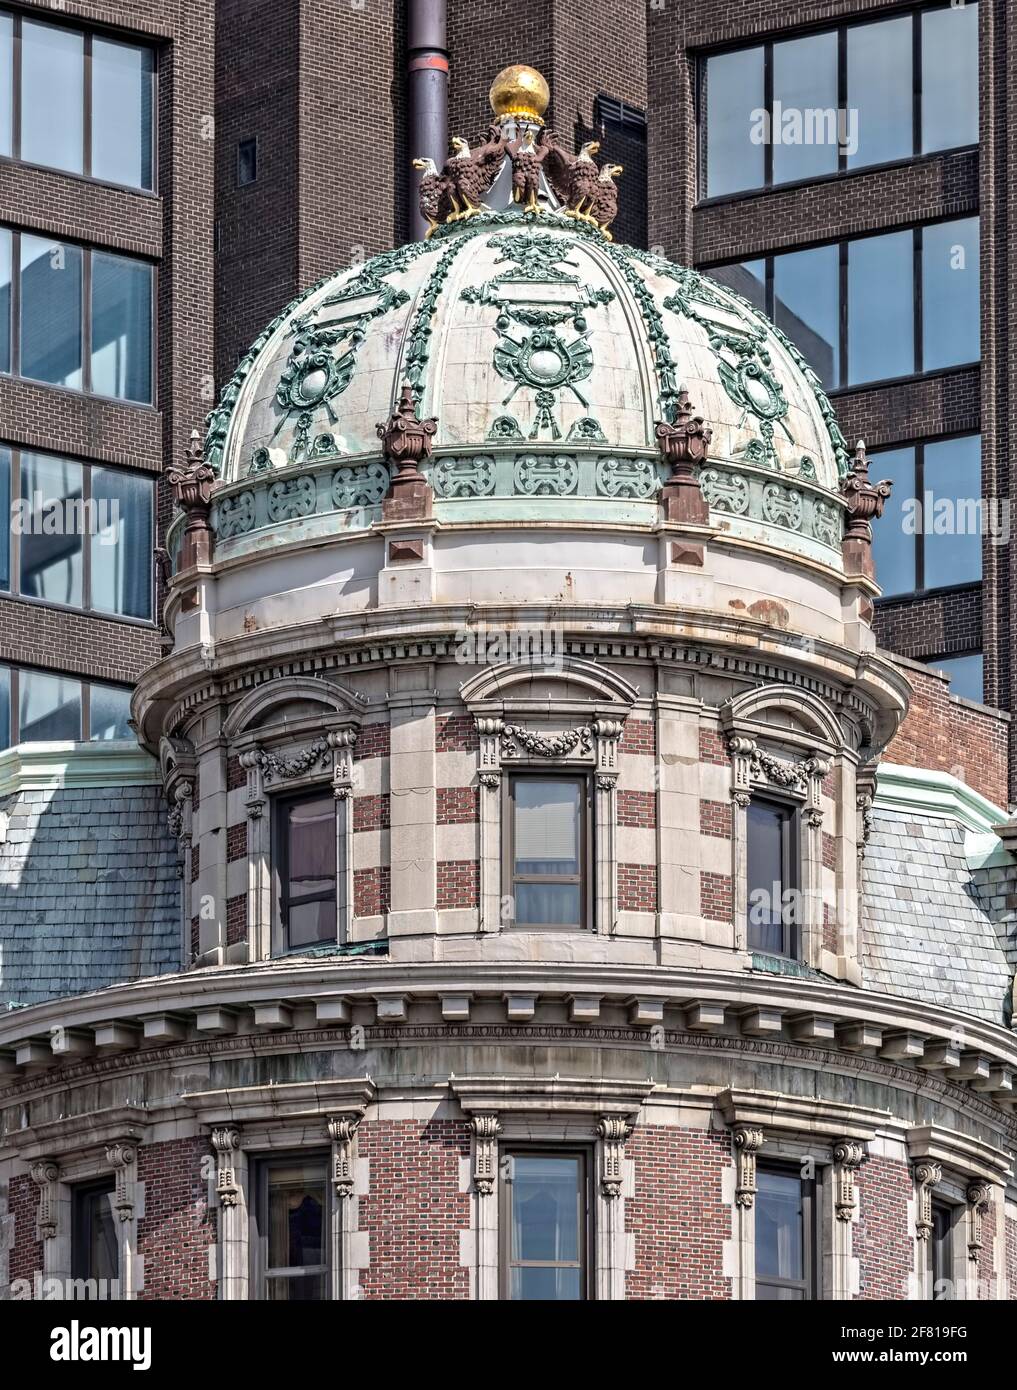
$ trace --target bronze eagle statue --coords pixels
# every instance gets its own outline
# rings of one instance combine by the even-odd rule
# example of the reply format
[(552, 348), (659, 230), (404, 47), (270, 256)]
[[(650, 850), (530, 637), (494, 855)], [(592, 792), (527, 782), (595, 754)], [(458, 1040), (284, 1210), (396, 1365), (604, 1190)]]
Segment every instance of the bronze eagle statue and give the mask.
[(589, 212), (589, 219), (597, 225), (607, 240), (614, 240), (609, 227), (618, 214), (619, 192), (615, 180), (624, 172), (624, 166), (617, 164), (608, 164), (603, 167), (597, 180), (592, 202)]
[(474, 216), (484, 210), (483, 198), (491, 186), (505, 157), (507, 144), (496, 127), (492, 126), (486, 140), (471, 149), (468, 141), (458, 136), (452, 139), (453, 153), (439, 172), (432, 159), (414, 159), (413, 167), (423, 172), (420, 188), (420, 212), (429, 222), (428, 238), (442, 223), (453, 222)]
[(548, 178), (567, 215), (592, 223), (594, 220), (590, 212), (596, 195), (600, 171), (592, 157), (600, 148), (599, 140), (584, 143), (578, 155), (570, 155), (555, 136), (549, 133), (547, 138), (548, 152), (544, 162)]

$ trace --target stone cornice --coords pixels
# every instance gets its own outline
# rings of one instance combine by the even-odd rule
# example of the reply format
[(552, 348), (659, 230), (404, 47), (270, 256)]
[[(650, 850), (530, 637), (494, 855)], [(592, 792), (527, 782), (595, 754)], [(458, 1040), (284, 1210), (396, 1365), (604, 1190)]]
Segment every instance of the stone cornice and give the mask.
[(64, 787), (97, 788), (161, 785), (159, 762), (132, 740), (117, 741), (26, 743), (0, 751), (0, 796), (16, 794), (26, 790), (50, 790)]
[(370, 1077), (322, 1080), (303, 1083), (287, 1083), (236, 1088), (228, 1090), (187, 1091), (181, 1095), (180, 1102), (199, 1117), (201, 1123), (208, 1125), (234, 1124), (238, 1125), (285, 1120), (290, 1121), (315, 1120), (332, 1111), (338, 1111), (363, 1114), (375, 1096), (376, 1087)]
[(975, 1175), (995, 1184), (1005, 1183), (1013, 1171), (1013, 1161), (1009, 1155), (978, 1139), (932, 1125), (909, 1129), (907, 1133), (907, 1143), (909, 1155), (913, 1162), (930, 1161), (939, 1163), (962, 1176), (966, 1180)]
[(596, 1115), (608, 1113), (634, 1117), (655, 1087), (652, 1079), (642, 1083), (604, 1079), (585, 1079), (563, 1078), (556, 1075), (546, 1078), (507, 1076), (451, 1076), (448, 1083), (460, 1106), (468, 1115), (490, 1113), (554, 1113)]
[(19, 1156), (28, 1162), (45, 1157), (57, 1160), (72, 1155), (76, 1157), (89, 1150), (101, 1150), (114, 1141), (141, 1142), (150, 1119), (146, 1109), (124, 1104), (108, 1109), (69, 1116), (20, 1129), (17, 1134)]
[(873, 1139), (877, 1130), (892, 1118), (889, 1111), (837, 1103), (813, 1096), (792, 1096), (779, 1093), (755, 1092), (727, 1089), (717, 1096), (717, 1107), (725, 1123), (732, 1126), (762, 1127), (765, 1131), (789, 1131), (796, 1134), (810, 1134), (833, 1139), (842, 1137), (867, 1142)]

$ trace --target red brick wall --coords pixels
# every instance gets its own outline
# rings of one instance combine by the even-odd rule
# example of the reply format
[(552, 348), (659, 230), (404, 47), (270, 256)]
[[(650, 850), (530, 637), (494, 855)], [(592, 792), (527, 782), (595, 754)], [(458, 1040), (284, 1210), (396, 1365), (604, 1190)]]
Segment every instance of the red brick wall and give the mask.
[(387, 830), (390, 825), (390, 797), (386, 794), (356, 797), (353, 804), (354, 812), (354, 831)]
[(1008, 1297), (1010, 1301), (1017, 1300), (1017, 1220), (1006, 1219), (1005, 1224), (1005, 1255), (1008, 1286)]
[(227, 761), (226, 777), (227, 781), (227, 791), (239, 790), (245, 788), (247, 784), (247, 774), (238, 757), (229, 757)]
[(437, 824), (444, 825), (474, 823), (479, 820), (479, 787), (438, 787), (436, 793), (436, 804)]
[(655, 865), (618, 864), (618, 905), (620, 910), (638, 912), (657, 912), (657, 878)]
[(247, 833), (248, 835), (247, 821), (241, 824), (229, 827), (227, 831), (227, 862), (233, 862), (246, 857), (248, 850)]
[(731, 840), (733, 832), (732, 808), (730, 803), (707, 800), (700, 800), (700, 834)]
[(471, 715), (446, 715), (436, 718), (435, 735), (436, 752), (473, 752), (479, 750), (479, 737), (475, 720)]
[(1010, 722), (1002, 716), (950, 700), (948, 682), (937, 675), (917, 669), (909, 664), (903, 672), (915, 690), (910, 709), (900, 729), (883, 754), (888, 762), (952, 773), (1000, 807), (1007, 806), (1007, 748)]
[(715, 730), (707, 728), (700, 728), (699, 735), (700, 762), (713, 765), (730, 766), (730, 758), (723, 739)]
[(390, 871), (388, 867), (354, 870), (354, 916), (359, 917), (379, 916), (387, 912), (390, 906)]
[(390, 726), (386, 723), (375, 723), (364, 726), (360, 731), (355, 748), (355, 755), (357, 762), (378, 757), (388, 757), (390, 752)]
[(906, 1165), (880, 1156), (869, 1156), (858, 1172), (859, 1218), (853, 1229), (853, 1254), (860, 1262), (860, 1291), (858, 1297), (863, 1300), (902, 1300), (907, 1298), (909, 1279), (913, 1266), (913, 1240), (908, 1233), (907, 1204), (913, 1193), (913, 1185)]
[(636, 828), (656, 828), (657, 820), (656, 795), (652, 792), (620, 790), (617, 797), (617, 809), (618, 825)]
[(227, 900), (227, 914), (226, 918), (227, 932), (227, 945), (239, 944), (247, 939), (248, 932), (247, 915), (247, 894), (242, 894)]
[(474, 908), (479, 904), (479, 863), (473, 859), (460, 861), (439, 861), (437, 865), (437, 905), (439, 909)]
[(731, 1210), (722, 1199), (722, 1172), (731, 1165), (729, 1135), (682, 1129), (638, 1126), (626, 1146), (626, 1154), (635, 1164), (635, 1196), (626, 1202), (626, 1229), (635, 1235), (635, 1268), (627, 1275), (627, 1296), (631, 1299), (725, 1299), (731, 1296), (730, 1281), (723, 1273), (723, 1242), (731, 1237)]
[(36, 1221), (40, 1192), (30, 1175), (26, 1174), (9, 1181), (8, 1208), (9, 1215), (14, 1217), (14, 1244), (9, 1261), (9, 1276), (11, 1283), (16, 1279), (33, 1279), (35, 1272), (43, 1269), (43, 1245), (36, 1237)]
[(652, 721), (629, 718), (625, 724), (619, 746), (621, 753), (650, 756), (656, 756), (656, 727)]
[(703, 870), (700, 874), (701, 908), (702, 916), (710, 920), (728, 922), (733, 920), (732, 880), (730, 875), (719, 874)]
[(459, 1191), (459, 1160), (470, 1153), (469, 1128), (465, 1121), (434, 1120), (424, 1125), (414, 1120), (364, 1123), (358, 1132), (358, 1154), (370, 1164), (370, 1193), (360, 1199), (359, 1226), (370, 1234), (370, 1267), (362, 1272), (363, 1297), (372, 1300), (464, 1300), (469, 1298), (469, 1270), (460, 1266), (460, 1232), (470, 1227), (470, 1195)]
[(209, 1247), (216, 1243), (216, 1222), (208, 1207), (208, 1184), (202, 1173), (202, 1164), (209, 1154), (208, 1142), (201, 1137), (142, 1146), (138, 1152), (138, 1179), (145, 1184), (145, 1216), (138, 1222), (138, 1249), (144, 1260), (144, 1291), (140, 1296), (147, 1300), (210, 1300), (216, 1297), (216, 1283), (209, 1279)]

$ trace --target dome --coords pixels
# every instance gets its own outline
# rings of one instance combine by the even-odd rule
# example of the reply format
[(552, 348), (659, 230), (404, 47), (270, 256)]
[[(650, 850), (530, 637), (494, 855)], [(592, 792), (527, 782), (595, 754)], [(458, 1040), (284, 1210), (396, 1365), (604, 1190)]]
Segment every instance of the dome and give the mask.
[(378, 520), (390, 477), (378, 431), (409, 382), (419, 417), (436, 419), (433, 455), (424, 465), (438, 522), (520, 520), (653, 521), (666, 468), (655, 436), (657, 422), (673, 420), (682, 400), (713, 430), (699, 482), (715, 529), (840, 569), (844, 505), (838, 491), (849, 460), (829, 402), (798, 350), (747, 301), (701, 274), (604, 238), (599, 227), (546, 205), (536, 214), (511, 207), (440, 226), (430, 238), (378, 256), (326, 279), (289, 306), (253, 345), (211, 416), (206, 456), (219, 475), (213, 519), (219, 555), (281, 525), (313, 525), (316, 534), (363, 529)]

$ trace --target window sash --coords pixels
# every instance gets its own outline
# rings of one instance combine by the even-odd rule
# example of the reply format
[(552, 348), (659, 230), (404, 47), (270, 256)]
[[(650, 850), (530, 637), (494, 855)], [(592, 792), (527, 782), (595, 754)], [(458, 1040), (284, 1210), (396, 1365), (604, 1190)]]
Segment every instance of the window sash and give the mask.
[[(899, 157), (874, 162), (854, 163), (839, 144), (835, 171), (780, 180), (774, 179), (774, 147), (771, 140), (763, 144), (763, 182), (737, 187), (716, 195), (709, 192), (710, 122), (709, 113), (709, 68), (711, 61), (760, 49), (762, 68), (763, 108), (772, 114), (774, 107), (775, 47), (835, 33), (838, 48), (836, 103), (837, 111), (844, 111), (853, 106), (848, 59), (849, 35), (878, 24), (899, 20), (903, 17), (885, 12), (870, 18), (864, 17), (805, 33), (793, 33), (768, 41), (724, 46), (701, 56), (697, 66), (698, 180), (700, 201), (737, 198), (764, 188), (783, 188), (901, 164), (962, 149), (976, 148), (980, 135), (976, 128), (974, 139), (925, 149), (925, 129), (930, 97), (935, 106), (937, 93), (925, 90), (925, 16), (954, 8), (948, 1), (921, 6), (902, 18), (911, 22), (910, 46), (912, 91), (910, 105), (908, 150)], [(954, 71), (952, 81), (963, 82), (965, 78)], [(976, 38), (974, 59), (977, 69), (979, 45)], [(972, 84), (977, 79), (977, 70), (969, 75)], [(970, 0), (969, 9), (975, 8), (976, 0)]]
[(517, 1258), (514, 1253), (514, 1182), (507, 1178), (499, 1183), (500, 1200), (499, 1223), (499, 1298), (511, 1302), (512, 1273), (518, 1269), (578, 1270), (579, 1302), (591, 1299), (592, 1253), (592, 1221), (590, 1179), (590, 1155), (586, 1150), (524, 1145), (510, 1145), (500, 1152), (499, 1159), (510, 1162), (517, 1158), (540, 1157), (574, 1160), (577, 1165), (576, 1198), (576, 1215), (578, 1243), (578, 1258), (571, 1260), (537, 1260)]
[[(96, 692), (130, 696), (130, 689), (100, 682), (83, 680), (76, 675), (4, 664), (0, 664), (0, 751), (23, 742), (50, 741), (27, 739), (21, 725), (21, 698), (23, 685), (34, 677), (56, 679), (76, 688), (75, 696), (79, 711), (78, 723), (72, 734), (72, 742), (92, 742), (100, 737), (92, 728), (92, 700)], [(132, 737), (129, 733), (122, 737)]]
[[(345, 901), (344, 882), (345, 856), (340, 849), (339, 816), (345, 813), (331, 795), (331, 788), (318, 788), (291, 796), (274, 798), (273, 803), (273, 832), (277, 911), (281, 954), (297, 954), (331, 942), (342, 944), (346, 936), (346, 917), (348, 906)], [(291, 843), (291, 813), (297, 807), (330, 800), (333, 807), (333, 842), (336, 848), (332, 868), (331, 887), (300, 893), (292, 893), (290, 879)], [(334, 931), (331, 937), (295, 946), (290, 944), (290, 921), (293, 910), (320, 902), (334, 904)]]
[[(782, 894), (779, 911), (782, 940), (778, 955), (790, 959), (800, 959), (800, 924), (797, 920), (794, 906), (783, 903), (783, 896), (788, 893), (801, 894), (801, 813), (797, 804), (774, 798), (752, 794), (752, 803), (780, 814), (780, 886)], [(749, 950), (773, 956), (773, 951), (753, 941), (753, 936), (763, 924), (752, 921), (754, 906), (748, 901), (747, 941)], [(772, 884), (750, 884), (747, 898), (758, 888), (770, 891)], [(751, 834), (751, 814), (746, 814), (746, 838)], [(746, 843), (746, 864), (748, 860), (749, 848)], [(771, 918), (778, 914), (772, 911)]]
[[(135, 43), (129, 39), (56, 21), (48, 14), (25, 14), (2, 9), (0, 16), (11, 22), (10, 66), (8, 74), (11, 96), (8, 149), (0, 151), (0, 157), (31, 164), (35, 167), (50, 168), (73, 177), (84, 178), (143, 193), (157, 192), (159, 92), (157, 51), (152, 45)], [(80, 148), (77, 168), (29, 160), (23, 151), (23, 134), (25, 122), (24, 27), (26, 23), (36, 28), (45, 28), (80, 37), (82, 43), (80, 75)], [(142, 168), (148, 174), (138, 182), (124, 182), (95, 172), (97, 127), (95, 119), (94, 56), (96, 43), (108, 48), (117, 46), (142, 53), (143, 84), (142, 98), (148, 109), (139, 113), (141, 123), (137, 135)], [(5, 85), (4, 74), (0, 74), (0, 89)]]
[[(97, 1273), (93, 1265), (93, 1214), (96, 1203), (106, 1202), (108, 1210), (108, 1233), (112, 1236), (113, 1278), (119, 1281), (120, 1275), (117, 1223), (107, 1199), (115, 1192), (115, 1180), (108, 1179), (74, 1186), (71, 1191), (71, 1279), (76, 1280), (97, 1280), (109, 1276)], [(107, 1225), (107, 1213), (103, 1213), (103, 1225)]]
[[(538, 930), (582, 930), (587, 928), (591, 920), (592, 888), (590, 868), (592, 837), (589, 775), (552, 772), (546, 773), (535, 771), (510, 774), (506, 781), (506, 798), (503, 804), (503, 859), (506, 878), (514, 904), (518, 897), (516, 885), (578, 887), (579, 921), (571, 923), (528, 922), (515, 916), (511, 919), (514, 927)], [(550, 782), (575, 786), (578, 791), (578, 821), (576, 832), (579, 873), (561, 873), (517, 872), (517, 862), (537, 862), (524, 860), (518, 861), (516, 787), (523, 782)]]
[[(822, 1192), (819, 1179), (808, 1179), (801, 1177), (799, 1168), (791, 1163), (768, 1162), (757, 1164), (757, 1174), (771, 1173), (780, 1176), (797, 1178), (800, 1185), (802, 1247), (802, 1277), (798, 1279), (769, 1275), (755, 1274), (756, 1297), (758, 1301), (760, 1289), (788, 1289), (801, 1292), (803, 1301), (812, 1301), (821, 1298), (821, 1252)], [(757, 1192), (754, 1214), (758, 1216), (760, 1198)]]
[[(253, 1160), (255, 1201), (252, 1214), (251, 1247), (252, 1282), (258, 1299), (267, 1300), (269, 1281), (284, 1281), (292, 1283), (315, 1278), (323, 1279), (325, 1301), (331, 1299), (330, 1279), (332, 1267), (332, 1221), (330, 1185), (328, 1181), (329, 1162), (327, 1155), (319, 1152), (307, 1153), (279, 1154)], [(270, 1203), (273, 1171), (290, 1165), (312, 1170), (319, 1169), (322, 1200), (321, 1263), (302, 1266), (274, 1266), (267, 1264), (270, 1234)], [(308, 1188), (319, 1183), (315, 1174), (304, 1179)]]
[(946, 1203), (934, 1200), (932, 1205), (933, 1227), (928, 1240), (928, 1264), (930, 1279), (929, 1298), (934, 1301), (951, 1301), (953, 1297), (953, 1273), (954, 1269), (953, 1246), (954, 1223), (956, 1218), (955, 1209)]

